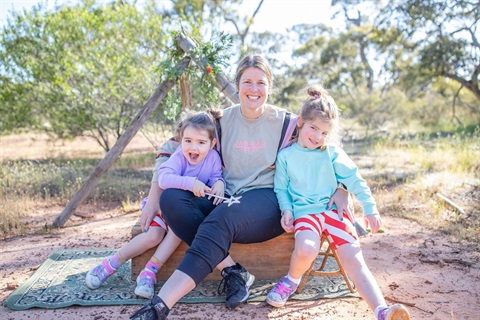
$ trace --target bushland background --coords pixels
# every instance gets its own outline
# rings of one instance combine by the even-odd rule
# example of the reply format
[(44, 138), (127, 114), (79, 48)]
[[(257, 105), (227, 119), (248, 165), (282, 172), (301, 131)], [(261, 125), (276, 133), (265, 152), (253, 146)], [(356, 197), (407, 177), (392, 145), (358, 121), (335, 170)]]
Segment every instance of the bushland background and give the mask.
[[(171, 126), (183, 111), (227, 106), (231, 103), (215, 89), (212, 76), (221, 71), (232, 80), (236, 63), (245, 53), (261, 53), (271, 61), (275, 78), (275, 89), (269, 102), (296, 112), (305, 98), (303, 90), (309, 83), (323, 83), (342, 110), (345, 148), (353, 157), (370, 186), (386, 223), (385, 233), (365, 240), (366, 255), (375, 253), (374, 266), (390, 251), (388, 233), (400, 232), (399, 238), (406, 241), (403, 254), (408, 254), (408, 239), (415, 238), (410, 259), (434, 270), (451, 267), (467, 276), (478, 289), (478, 255), (480, 232), (480, 91), (478, 83), (480, 71), (479, 18), (480, 4), (466, 1), (331, 1), (335, 19), (343, 19), (343, 28), (331, 28), (322, 23), (297, 25), (283, 33), (250, 32), (257, 13), (262, 9), (263, 1), (256, 1), (255, 11), (245, 16), (239, 9), (243, 1), (173, 1), (167, 10), (155, 2), (113, 1), (109, 4), (87, 0), (48, 10), (41, 4), (30, 10), (12, 14), (0, 33), (0, 235), (6, 259), (2, 281), (4, 298), (56, 248), (86, 245), (113, 248), (128, 240), (129, 228), (139, 216), (139, 202), (148, 192), (156, 148), (171, 135)], [(202, 69), (192, 64), (119, 158), (62, 229), (52, 228), (52, 222), (115, 143), (161, 81), (176, 78), (175, 64), (182, 56), (175, 43), (175, 36), (180, 30), (197, 41), (198, 50), (190, 54), (204, 58), (210, 68)], [(446, 296), (438, 309), (422, 306), (423, 311), (416, 310), (418, 318), (445, 319), (473, 319), (473, 310), (479, 309), (478, 291), (460, 294), (468, 304), (460, 306)], [(340, 316), (353, 316), (358, 305), (343, 313), (336, 307), (322, 309), (322, 303), (300, 308), (298, 319), (309, 319), (319, 312)], [(41, 241), (38, 257), (23, 264), (18, 261), (14, 248), (31, 241)], [(438, 243), (451, 252), (460, 252), (466, 256), (439, 258)], [(404, 298), (418, 300), (407, 294), (418, 290), (418, 282), (405, 289)], [(393, 291), (391, 279), (380, 280), (382, 288)], [(219, 32), (225, 24), (234, 25), (235, 33)], [(384, 268), (401, 262), (393, 257)], [(370, 317), (367, 308), (361, 304), (363, 317)], [(277, 317), (270, 310), (258, 317)], [(291, 50), (286, 59), (284, 50), (287, 45)], [(424, 257), (437, 252), (436, 259)]]

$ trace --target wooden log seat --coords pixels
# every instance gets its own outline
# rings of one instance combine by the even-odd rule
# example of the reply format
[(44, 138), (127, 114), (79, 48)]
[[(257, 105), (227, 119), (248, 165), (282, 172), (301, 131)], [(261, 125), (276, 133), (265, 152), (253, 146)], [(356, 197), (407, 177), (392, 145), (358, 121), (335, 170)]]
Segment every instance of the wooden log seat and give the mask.
[[(294, 240), (293, 233), (289, 234), (286, 233), (274, 239), (260, 243), (248, 244), (232, 244), (230, 252), (235, 261), (240, 263), (252, 274), (259, 280), (267, 280), (271, 279), (275, 280), (285, 275), (288, 271), (291, 255), (294, 248)], [(174, 271), (182, 259), (188, 247), (183, 241), (181, 244), (157, 274), (157, 280), (166, 280)], [(156, 248), (152, 248), (140, 255), (132, 259), (131, 277), (134, 281), (154, 253)], [(220, 271), (214, 270), (205, 280), (221, 280)], [(141, 233), (140, 222), (138, 221), (133, 227), (131, 231), (132, 238)]]

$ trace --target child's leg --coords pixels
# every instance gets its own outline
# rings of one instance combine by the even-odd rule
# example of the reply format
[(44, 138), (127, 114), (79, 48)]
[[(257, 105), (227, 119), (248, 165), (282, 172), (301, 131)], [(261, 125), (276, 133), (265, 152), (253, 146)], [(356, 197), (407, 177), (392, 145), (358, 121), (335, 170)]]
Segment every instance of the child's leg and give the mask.
[(354, 226), (345, 214), (343, 221), (339, 221), (338, 216), (335, 212), (330, 211), (322, 213), (325, 231), (332, 244), (336, 249), (338, 257), (342, 266), (346, 272), (352, 279), (359, 293), (373, 311), (378, 319), (385, 320), (409, 320), (410, 316), (408, 310), (402, 305), (395, 305), (388, 307), (376, 280), (365, 262), (359, 242), (358, 242)]
[(156, 273), (160, 270), (161, 266), (165, 263), (182, 241), (170, 230), (157, 248), (155, 253), (140, 274), (137, 279), (137, 285), (134, 293), (145, 298), (152, 299), (154, 292), (154, 286), (156, 282)]
[(167, 234), (163, 240), (157, 248), (153, 256), (161, 262), (162, 262), (162, 264), (166, 262), (177, 248), (180, 244), (183, 241), (175, 235), (172, 230), (168, 230)]
[(105, 259), (101, 264), (93, 268), (87, 273), (85, 281), (88, 288), (93, 289), (100, 287), (102, 283), (106, 281), (110, 276), (114, 274), (121, 265), (130, 259), (157, 245), (162, 239), (165, 233), (165, 229), (158, 227), (150, 227), (148, 231), (135, 237), (125, 245), (114, 255)]
[(300, 229), (296, 227), (295, 234), (295, 247), (291, 257), (289, 272), (285, 277), (280, 278), (275, 287), (271, 289), (267, 296), (266, 302), (275, 307), (280, 307), (284, 306), (288, 299), (296, 290), (300, 281), (301, 277), (308, 269), (318, 255), (320, 243), (320, 237), (318, 231), (318, 227), (314, 221), (312, 226), (308, 221)]
[(147, 250), (156, 246), (161, 242), (165, 235), (166, 231), (164, 228), (154, 226), (150, 226), (147, 232), (142, 233), (133, 238), (118, 251), (119, 255), (126, 261), (141, 254)]
[(312, 263), (317, 257), (319, 252), (320, 240), (318, 233), (310, 230), (303, 230), (295, 233), (295, 247), (292, 254), (290, 262), (289, 274), (292, 278), (296, 279), (300, 279), (303, 274), (308, 270)]
[(376, 281), (373, 275), (366, 264), (359, 243), (358, 242), (351, 244), (344, 244), (336, 249), (341, 264), (346, 272), (352, 279), (359, 293), (373, 311), (379, 306), (386, 306), (386, 302)]

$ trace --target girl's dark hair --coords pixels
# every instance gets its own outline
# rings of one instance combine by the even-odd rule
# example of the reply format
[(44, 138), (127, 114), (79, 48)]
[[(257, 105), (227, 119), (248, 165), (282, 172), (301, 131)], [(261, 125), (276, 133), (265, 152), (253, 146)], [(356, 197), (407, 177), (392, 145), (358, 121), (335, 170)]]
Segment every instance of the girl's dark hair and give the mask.
[(339, 124), (340, 112), (335, 102), (329, 93), (318, 83), (307, 88), (307, 94), (310, 98), (302, 105), (299, 115), (304, 122), (320, 119), (331, 124), (332, 128), (327, 143), (333, 143), (339, 145), (341, 144), (340, 139), (340, 128)]
[(215, 134), (216, 127), (215, 123), (217, 119), (221, 119), (223, 114), (222, 110), (212, 109), (202, 112), (191, 112), (186, 114), (177, 124), (174, 131), (175, 138), (177, 141), (181, 141), (186, 127), (192, 127), (198, 130), (207, 130), (210, 140), (214, 139), (216, 135)]

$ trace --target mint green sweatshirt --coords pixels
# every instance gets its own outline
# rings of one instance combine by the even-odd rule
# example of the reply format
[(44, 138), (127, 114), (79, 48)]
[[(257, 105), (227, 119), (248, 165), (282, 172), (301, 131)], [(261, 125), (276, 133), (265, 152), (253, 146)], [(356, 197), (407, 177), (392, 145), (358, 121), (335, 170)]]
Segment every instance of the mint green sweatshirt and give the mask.
[(339, 182), (343, 183), (352, 194), (360, 201), (364, 215), (378, 214), (377, 207), (367, 183), (361, 176), (357, 167), (344, 150), (336, 146), (328, 146), (325, 151), (318, 150), (310, 150), (295, 143), (293, 145), (280, 151), (276, 163), (276, 170), (274, 180), (274, 188), (282, 211), (288, 209), (292, 211), (295, 219), (307, 214), (317, 214), (326, 210), (329, 201), (336, 189)]

